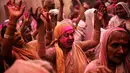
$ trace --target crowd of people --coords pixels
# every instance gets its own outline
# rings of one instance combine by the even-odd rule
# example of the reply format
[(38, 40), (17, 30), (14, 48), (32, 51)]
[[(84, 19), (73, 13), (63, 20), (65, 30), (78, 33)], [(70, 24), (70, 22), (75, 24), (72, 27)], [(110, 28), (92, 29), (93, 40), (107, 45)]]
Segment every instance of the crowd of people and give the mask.
[(96, 0), (93, 7), (88, 5), (90, 4), (84, 1), (82, 2), (79, 0), (73, 0), (77, 4), (72, 5), (72, 12), (67, 18), (64, 14), (64, 0), (59, 0), (60, 7), (56, 9), (55, 5), (53, 0), (44, 0), (43, 7), (39, 7), (35, 10), (32, 8), (26, 11), (25, 10), (26, 7), (22, 4), (22, 0), (20, 0), (18, 4), (13, 0), (8, 0), (6, 6), (8, 10), (9, 15), (8, 20), (4, 21), (4, 23), (0, 24), (0, 73), (130, 73), (130, 35), (130, 6), (128, 1), (122, 0)]

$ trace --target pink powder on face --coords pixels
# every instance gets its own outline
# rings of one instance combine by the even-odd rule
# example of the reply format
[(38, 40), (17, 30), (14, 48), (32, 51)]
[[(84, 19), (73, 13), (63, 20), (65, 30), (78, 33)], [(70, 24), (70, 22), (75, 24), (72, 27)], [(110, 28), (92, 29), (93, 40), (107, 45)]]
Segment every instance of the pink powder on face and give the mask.
[(73, 27), (69, 26), (66, 26), (62, 28), (62, 34), (65, 32), (69, 30), (73, 30)]

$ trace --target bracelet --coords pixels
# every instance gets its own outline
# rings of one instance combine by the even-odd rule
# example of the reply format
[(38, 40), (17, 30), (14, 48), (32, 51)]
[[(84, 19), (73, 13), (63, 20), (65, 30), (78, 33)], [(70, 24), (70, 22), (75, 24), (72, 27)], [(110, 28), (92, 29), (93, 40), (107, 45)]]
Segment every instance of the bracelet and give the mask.
[(5, 34), (4, 33), (4, 38), (9, 39), (13, 39), (15, 37), (10, 35)]

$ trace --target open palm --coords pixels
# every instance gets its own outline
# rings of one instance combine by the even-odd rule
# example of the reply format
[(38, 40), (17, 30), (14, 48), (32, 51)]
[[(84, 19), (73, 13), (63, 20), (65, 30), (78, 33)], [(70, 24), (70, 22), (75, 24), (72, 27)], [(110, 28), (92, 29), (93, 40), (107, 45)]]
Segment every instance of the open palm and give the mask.
[(25, 7), (21, 6), (22, 2), (21, 0), (17, 6), (14, 1), (12, 4), (11, 1), (12, 0), (8, 0), (7, 5), (7, 6), (11, 19), (15, 19), (16, 20), (23, 14), (24, 8)]

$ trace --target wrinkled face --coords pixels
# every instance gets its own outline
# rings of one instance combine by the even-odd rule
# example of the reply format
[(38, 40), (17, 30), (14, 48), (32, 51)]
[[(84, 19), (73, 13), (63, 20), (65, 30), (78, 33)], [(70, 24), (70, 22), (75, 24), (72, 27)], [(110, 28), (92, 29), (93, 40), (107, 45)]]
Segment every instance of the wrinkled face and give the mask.
[(74, 35), (74, 30), (69, 30), (65, 32), (64, 32), (62, 36), (61, 36), (59, 40), (61, 45), (65, 48), (67, 48), (67, 49), (72, 47), (72, 45), (74, 40), (73, 33)]
[(15, 32), (14, 39), (13, 43), (14, 41), (14, 46), (17, 47), (23, 47), (24, 42), (25, 43), (21, 35), (19, 34), (21, 33)]
[(129, 36), (124, 32), (114, 31), (116, 32), (113, 32), (110, 36), (109, 41), (108, 39), (107, 52), (108, 60), (116, 64), (120, 64), (125, 58), (125, 57), (129, 50), (128, 51), (129, 43), (128, 45)]
[(127, 16), (127, 12), (125, 10), (121, 5), (117, 5), (116, 10), (116, 14), (117, 14), (119, 18), (125, 18)]

